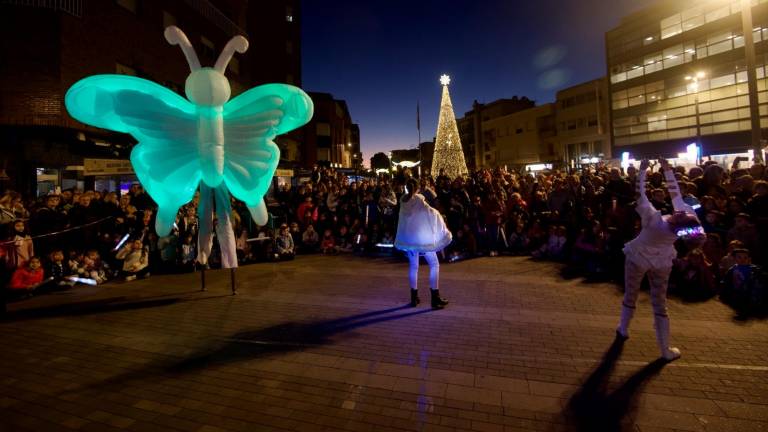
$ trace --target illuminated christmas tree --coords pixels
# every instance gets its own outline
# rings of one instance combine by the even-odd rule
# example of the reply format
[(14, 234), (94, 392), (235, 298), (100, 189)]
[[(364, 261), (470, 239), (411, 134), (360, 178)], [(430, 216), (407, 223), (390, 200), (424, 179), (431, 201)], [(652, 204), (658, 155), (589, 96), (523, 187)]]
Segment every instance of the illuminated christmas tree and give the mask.
[(456, 121), (448, 89), (448, 85), (450, 82), (450, 77), (446, 75), (442, 75), (439, 80), (443, 87), (441, 104), (431, 171), (433, 176), (437, 176), (442, 168), (445, 175), (452, 179), (468, 173), (461, 144)]

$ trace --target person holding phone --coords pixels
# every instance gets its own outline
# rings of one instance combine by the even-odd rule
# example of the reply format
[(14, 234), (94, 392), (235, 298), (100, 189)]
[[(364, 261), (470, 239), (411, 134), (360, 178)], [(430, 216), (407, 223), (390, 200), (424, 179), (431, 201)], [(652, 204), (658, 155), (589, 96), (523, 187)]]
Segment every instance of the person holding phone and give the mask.
[(452, 236), (439, 212), (428, 204), (424, 196), (419, 193), (419, 183), (411, 177), (406, 184), (405, 192), (400, 201), (400, 208), (399, 219), (395, 241), (395, 247), (406, 252), (409, 259), (409, 278), (411, 298), (410, 306), (415, 307), (420, 303), (418, 295), (418, 274), (419, 258), (422, 254), (429, 265), (430, 271), (431, 305), (433, 309), (440, 309), (449, 303), (440, 296), (438, 284), (439, 280), (439, 263), (436, 253), (450, 244), (452, 240)]
[(670, 361), (680, 358), (680, 350), (670, 346), (670, 324), (666, 304), (666, 295), (670, 273), (677, 254), (673, 244), (679, 237), (694, 243), (705, 238), (703, 230), (694, 210), (683, 201), (674, 173), (665, 159), (659, 158), (667, 189), (670, 195), (675, 212), (669, 215), (664, 215), (651, 204), (647, 197), (645, 184), (649, 161), (644, 159), (641, 163), (638, 178), (640, 191), (636, 209), (642, 220), (642, 230), (636, 238), (626, 244), (623, 250), (626, 256), (625, 267), (625, 291), (619, 324), (616, 330), (617, 338), (623, 341), (629, 337), (628, 328), (635, 311), (635, 307), (642, 280), (646, 274), (649, 280), (657, 342), (663, 359)]

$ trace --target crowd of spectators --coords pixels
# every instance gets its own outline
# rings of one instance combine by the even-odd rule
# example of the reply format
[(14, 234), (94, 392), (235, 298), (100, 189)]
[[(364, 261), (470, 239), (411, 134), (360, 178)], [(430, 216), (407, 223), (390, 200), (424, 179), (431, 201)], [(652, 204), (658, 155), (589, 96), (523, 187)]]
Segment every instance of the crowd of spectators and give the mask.
[[(589, 279), (623, 281), (623, 245), (639, 233), (640, 221), (633, 207), (639, 192), (636, 167), (621, 169), (600, 165), (574, 171), (515, 172), (502, 169), (481, 170), (453, 180), (443, 175), (420, 177), (421, 192), (429, 204), (441, 212), (455, 240), (443, 251), (441, 259), (450, 262), (481, 256), (528, 255), (537, 260), (553, 260), (565, 263), (566, 273), (582, 275)], [(137, 183), (125, 195), (95, 191), (67, 191), (26, 202), (15, 192), (6, 192), (0, 199), (0, 222), (6, 237), (2, 250), (10, 286), (68, 286), (81, 280), (97, 284), (116, 277), (129, 280), (159, 272), (193, 271), (196, 265), (197, 198), (180, 210), (172, 235), (160, 237), (154, 231), (154, 203)], [(309, 179), (296, 186), (282, 184), (269, 197), (270, 224), (256, 227), (243, 203), (233, 200), (233, 218), (239, 262), (290, 260), (297, 254), (398, 254), (392, 247), (397, 227), (399, 200), (411, 171), (406, 169), (389, 176), (353, 179), (332, 169), (315, 168)], [(671, 291), (689, 299), (707, 299), (717, 294), (738, 309), (766, 309), (766, 284), (763, 269), (768, 262), (768, 176), (762, 163), (739, 169), (739, 159), (728, 169), (712, 162), (690, 168), (674, 167), (684, 200), (695, 208), (707, 235), (702, 247), (687, 251), (681, 242), (670, 280)], [(652, 204), (663, 213), (673, 212), (662, 173), (651, 167), (647, 188)], [(209, 265), (216, 266), (218, 254), (214, 249)]]

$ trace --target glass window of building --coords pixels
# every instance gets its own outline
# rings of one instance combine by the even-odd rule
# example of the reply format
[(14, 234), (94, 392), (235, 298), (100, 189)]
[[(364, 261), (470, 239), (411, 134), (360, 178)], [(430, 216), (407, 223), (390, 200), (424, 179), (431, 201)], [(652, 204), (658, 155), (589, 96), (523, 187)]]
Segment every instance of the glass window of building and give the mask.
[(726, 5), (717, 8), (706, 13), (705, 18), (707, 23), (713, 22), (726, 17), (730, 15), (731, 11), (730, 5)]
[(703, 11), (701, 7), (695, 7), (682, 12), (681, 16), (682, 20), (682, 30), (687, 31), (695, 28), (704, 24), (705, 22), (705, 17)]
[(665, 39), (680, 33), (682, 33), (682, 26), (681, 13), (676, 14), (661, 20), (660, 27), (661, 25), (661, 39)]

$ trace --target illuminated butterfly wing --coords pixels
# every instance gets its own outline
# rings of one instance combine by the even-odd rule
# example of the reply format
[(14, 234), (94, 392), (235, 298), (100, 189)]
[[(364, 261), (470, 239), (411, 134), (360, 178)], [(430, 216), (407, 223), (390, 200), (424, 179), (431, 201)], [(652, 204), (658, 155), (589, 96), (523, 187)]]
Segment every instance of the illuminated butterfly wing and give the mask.
[(96, 75), (80, 80), (69, 89), (65, 98), (65, 104), (71, 116), (81, 122), (105, 129), (131, 134), (139, 143), (131, 152), (131, 162), (139, 180), (159, 207), (156, 223), (157, 234), (164, 235), (170, 231), (179, 208), (192, 199), (201, 177), (197, 146), (197, 119), (194, 105), (181, 96), (162, 86), (144, 79), (122, 75)]
[(246, 203), (256, 223), (262, 225), (267, 222), (267, 213), (263, 198), (269, 187), (280, 158), (280, 152), (273, 140), (279, 134), (286, 133), (307, 123), (313, 114), (313, 103), (307, 94), (297, 87), (281, 84), (269, 84), (254, 88), (236, 97), (224, 106), (224, 131), (225, 141), (224, 182), (233, 195)]

